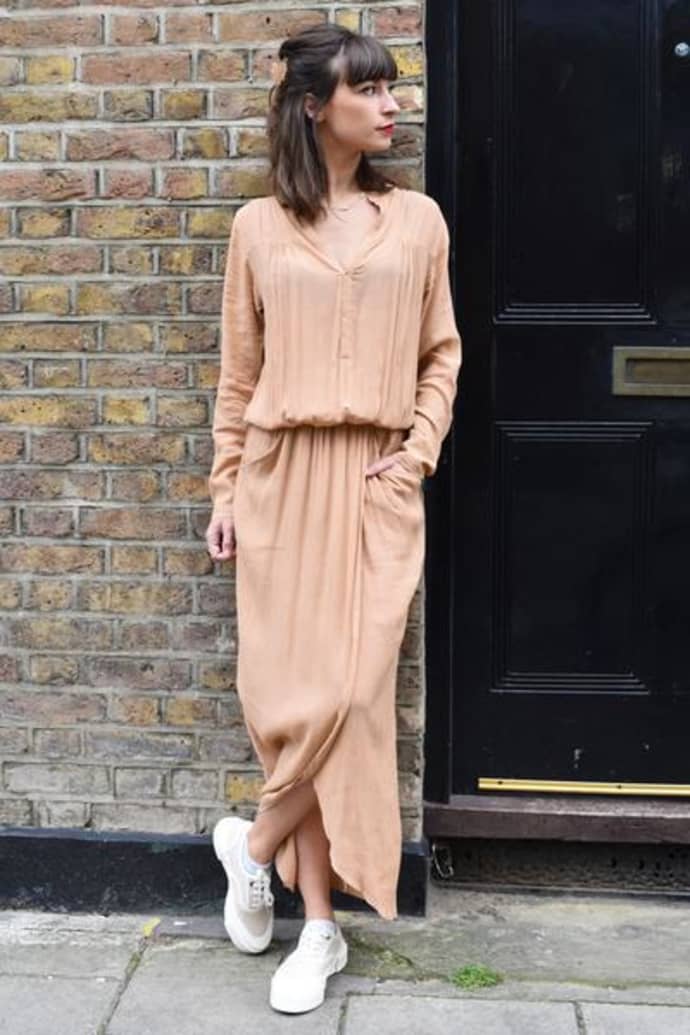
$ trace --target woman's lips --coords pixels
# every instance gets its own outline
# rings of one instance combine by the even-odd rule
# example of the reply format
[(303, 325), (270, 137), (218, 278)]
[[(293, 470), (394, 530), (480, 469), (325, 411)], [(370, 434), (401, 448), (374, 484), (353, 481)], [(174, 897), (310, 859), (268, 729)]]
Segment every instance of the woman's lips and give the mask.
[(377, 131), (390, 135), (394, 132), (394, 124), (389, 124), (391, 125), (381, 127), (377, 127)]

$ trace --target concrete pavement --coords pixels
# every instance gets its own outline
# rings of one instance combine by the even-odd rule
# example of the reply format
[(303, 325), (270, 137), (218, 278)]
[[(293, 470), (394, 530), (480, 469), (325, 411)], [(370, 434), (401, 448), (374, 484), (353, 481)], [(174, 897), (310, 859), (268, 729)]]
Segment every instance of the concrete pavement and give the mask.
[[(0, 1034), (11, 1035), (246, 1035), (285, 1032), (325, 1035), (448, 1035), (690, 1035), (690, 901), (611, 894), (495, 891), (431, 887), (429, 916), (386, 922), (369, 913), (337, 913), (351, 950), (347, 970), (329, 980), (326, 1003), (314, 1012), (297, 1016), (277, 1015), (267, 1004), (269, 978), (283, 955), (292, 948), (302, 922), (278, 918), (272, 948), (260, 957), (243, 956), (232, 947), (221, 925), (222, 900), (195, 915), (51, 913), (9, 910), (0, 914)], [(465, 986), (457, 983), (472, 965), (485, 967), (494, 984)]]

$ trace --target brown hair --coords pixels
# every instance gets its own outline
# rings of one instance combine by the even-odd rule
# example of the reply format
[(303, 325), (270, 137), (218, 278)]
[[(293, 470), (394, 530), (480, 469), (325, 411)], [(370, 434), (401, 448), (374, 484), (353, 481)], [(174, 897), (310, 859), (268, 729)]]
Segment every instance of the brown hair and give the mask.
[[(269, 178), (273, 192), (281, 203), (290, 207), (298, 219), (313, 222), (323, 207), (323, 197), (328, 191), (328, 172), (312, 120), (303, 109), (305, 93), (313, 94), (319, 107), (327, 103), (341, 80), (352, 86), (370, 80), (385, 79), (393, 82), (399, 76), (395, 59), (386, 46), (373, 36), (357, 33), (335, 24), (318, 24), (282, 40), (277, 57), (286, 62), (286, 72), (281, 82), (274, 84), (269, 93), (270, 105), (267, 120), (270, 163)], [(356, 172), (356, 180), (360, 190), (386, 192), (396, 183), (375, 168), (363, 153)]]

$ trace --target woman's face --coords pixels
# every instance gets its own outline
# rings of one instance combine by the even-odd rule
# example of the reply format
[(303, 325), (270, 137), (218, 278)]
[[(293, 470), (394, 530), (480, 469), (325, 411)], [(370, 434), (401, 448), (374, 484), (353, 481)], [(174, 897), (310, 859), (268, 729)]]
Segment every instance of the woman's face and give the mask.
[[(316, 129), (325, 148), (333, 147), (355, 153), (364, 151), (383, 152), (391, 148), (392, 126), (400, 108), (389, 90), (390, 81), (382, 79), (368, 81), (351, 86), (342, 80), (325, 106), (313, 116)], [(308, 106), (307, 110), (316, 111)]]

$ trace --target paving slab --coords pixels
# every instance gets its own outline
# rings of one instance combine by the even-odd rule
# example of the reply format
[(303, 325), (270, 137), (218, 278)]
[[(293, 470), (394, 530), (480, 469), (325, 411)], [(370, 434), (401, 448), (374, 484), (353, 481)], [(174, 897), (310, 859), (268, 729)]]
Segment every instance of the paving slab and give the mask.
[(586, 1004), (581, 1007), (587, 1035), (690, 1035), (690, 1011), (668, 1006), (592, 1005)]
[(108, 1015), (118, 993), (118, 981), (102, 977), (75, 979), (34, 975), (0, 976), (0, 1033), (6, 1035), (95, 1035), (103, 1018)]
[(570, 1035), (578, 1035), (577, 1018), (572, 1004), (546, 1004), (491, 1002), (472, 1000), (442, 1000), (434, 998), (402, 996), (388, 997), (354, 997), (349, 999), (344, 1030), (344, 1035), (444, 1035), (460, 1032), (464, 1035)]
[(373, 914), (349, 912), (346, 919), (348, 940), (351, 946), (350, 971), (388, 978), (445, 978), (467, 964), (482, 963), (501, 973), (505, 979), (584, 982), (600, 986), (646, 984), (690, 987), (689, 952), (679, 952), (679, 945), (690, 947), (690, 911), (687, 900), (642, 899), (628, 896), (586, 893), (496, 892), (430, 886), (428, 916), (385, 921)]
[(279, 1014), (268, 1004), (268, 990), (271, 976), (280, 959), (276, 951), (250, 957), (236, 951), (229, 943), (225, 946), (189, 938), (183, 941), (151, 944), (142, 958), (107, 1026), (106, 1035), (201, 1035), (270, 1035), (292, 1031), (307, 1035), (336, 1035), (345, 998), (329, 985), (327, 1001), (316, 1011), (294, 1016)]

